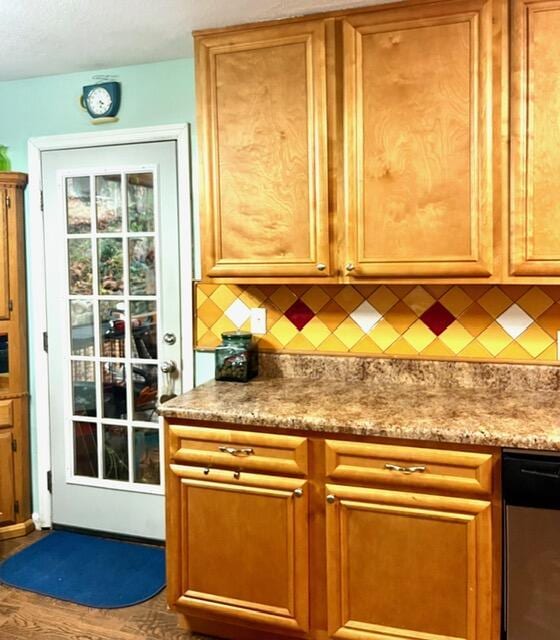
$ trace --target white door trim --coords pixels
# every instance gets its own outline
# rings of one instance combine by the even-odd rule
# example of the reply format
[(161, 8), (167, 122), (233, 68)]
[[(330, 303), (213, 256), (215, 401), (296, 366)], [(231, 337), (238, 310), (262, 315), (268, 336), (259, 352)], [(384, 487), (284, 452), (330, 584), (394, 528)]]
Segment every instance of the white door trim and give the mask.
[(28, 227), (27, 245), (30, 273), (28, 298), (31, 302), (29, 313), (33, 315), (33, 331), (28, 335), (34, 356), (35, 388), (30, 404), (36, 430), (38, 512), (34, 514), (35, 525), (48, 528), (52, 523), (51, 508), (51, 497), (47, 485), (47, 473), (51, 467), (51, 446), (49, 417), (49, 375), (47, 355), (43, 349), (43, 333), (47, 330), (45, 264), (44, 223), (41, 207), (41, 188), (42, 182), (41, 153), (45, 151), (148, 142), (177, 141), (178, 197), (180, 245), (182, 342), (183, 369), (182, 374), (183, 391), (192, 388), (194, 384), (194, 361), (192, 315), (192, 292), (193, 266), (191, 192), (190, 175), (190, 128), (188, 124), (175, 124), (139, 128), (30, 138), (28, 142), (29, 186), (28, 206), (31, 223)]

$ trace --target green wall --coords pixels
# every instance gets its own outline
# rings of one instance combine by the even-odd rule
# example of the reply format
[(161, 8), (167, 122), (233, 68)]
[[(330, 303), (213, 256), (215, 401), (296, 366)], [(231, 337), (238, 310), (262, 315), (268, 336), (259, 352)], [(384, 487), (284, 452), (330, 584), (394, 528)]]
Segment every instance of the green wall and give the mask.
[[(0, 82), (0, 143), (9, 146), (8, 153), (15, 171), (27, 171), (27, 140), (32, 137), (87, 132), (93, 132), (102, 128), (105, 132), (113, 129), (184, 123), (195, 124), (194, 64), (192, 59), (181, 59), (164, 62), (92, 71), (6, 82)], [(91, 83), (93, 75), (107, 74), (122, 83), (122, 99), (118, 123), (93, 126), (88, 115), (79, 105), (82, 86)], [(34, 505), (37, 505), (36, 448), (37, 421), (32, 409), (31, 420), (31, 444)], [(212, 356), (203, 353), (197, 360), (197, 380), (202, 381), (210, 376), (211, 369), (208, 365)], [(36, 384), (33, 365), (35, 355), (30, 352), (30, 385), (32, 404)], [(28, 214), (25, 225), (29, 229), (34, 222)], [(29, 329), (33, 330), (33, 316), (31, 312)], [(196, 218), (196, 187), (194, 197)], [(195, 174), (193, 184), (197, 185)], [(195, 239), (195, 253), (198, 245)]]

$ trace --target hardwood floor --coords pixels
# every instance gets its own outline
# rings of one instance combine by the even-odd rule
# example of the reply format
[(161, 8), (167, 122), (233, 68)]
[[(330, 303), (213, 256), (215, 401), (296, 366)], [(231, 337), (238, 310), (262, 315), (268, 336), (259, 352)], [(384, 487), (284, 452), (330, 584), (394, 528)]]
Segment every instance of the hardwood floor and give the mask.
[[(191, 635), (178, 627), (176, 615), (166, 612), (165, 592), (142, 604), (127, 608), (108, 610), (94, 609), (73, 604), (0, 585), (0, 640), (183, 640), (217, 640), (212, 638)], [(42, 532), (34, 532), (26, 537), (7, 541), (0, 541), (0, 561), (47, 534)]]

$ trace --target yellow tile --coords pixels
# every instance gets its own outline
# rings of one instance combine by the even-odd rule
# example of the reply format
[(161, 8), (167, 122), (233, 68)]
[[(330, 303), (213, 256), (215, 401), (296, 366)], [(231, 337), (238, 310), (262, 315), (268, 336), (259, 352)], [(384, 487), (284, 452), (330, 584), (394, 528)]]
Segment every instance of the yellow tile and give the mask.
[(399, 334), (403, 334), (417, 318), (416, 314), (404, 302), (400, 301), (395, 305), (385, 314), (384, 318)]
[(331, 298), (325, 292), (321, 287), (317, 286), (312, 286), (302, 297), (303, 302), (311, 309), (316, 313), (328, 303)]
[(219, 285), (215, 291), (209, 296), (212, 301), (221, 309), (224, 311), (236, 300), (237, 296), (228, 285)]
[(333, 299), (348, 313), (350, 313), (356, 309), (363, 301), (363, 297), (358, 293), (354, 287), (350, 285), (346, 285)]
[(199, 288), (201, 287), (196, 287), (195, 292), (196, 305), (197, 309), (208, 299), (208, 296)]
[(249, 317), (239, 328), (240, 332), (241, 331), (251, 332), (251, 320)]
[(271, 334), (284, 346), (293, 339), (298, 332), (296, 328), (286, 317), (282, 316), (271, 328), (269, 332)]
[(314, 351), (315, 349), (314, 345), (304, 336), (300, 332), (284, 347), (287, 349), (299, 351)]
[(435, 340), (436, 336), (419, 318), (403, 335), (404, 339), (419, 353)]
[(539, 326), (555, 339), (558, 331), (560, 331), (560, 304), (554, 303), (542, 314), (538, 318), (536, 322)]
[(417, 355), (417, 351), (403, 338), (401, 337), (388, 347), (385, 352), (387, 354), (403, 356), (412, 355)]
[(447, 357), (455, 355), (453, 351), (444, 343), (440, 340), (441, 336), (440, 336), (424, 349), (421, 353), (421, 355), (426, 356), (436, 357), (447, 356)]
[(492, 323), (493, 319), (491, 315), (476, 302), (474, 302), (457, 318), (458, 322), (471, 334), (476, 337), (481, 333)]
[(425, 289), (436, 299), (439, 299), (451, 288), (450, 285), (424, 285)]
[(478, 304), (483, 308), (495, 319), (512, 304), (511, 299), (502, 292), (500, 288), (496, 287), (491, 287), (485, 294), (478, 299)]
[(196, 286), (197, 290), (199, 290), (203, 292), (208, 297), (212, 295), (221, 285), (202, 283), (198, 283)]
[(405, 296), (415, 288), (415, 285), (388, 285), (390, 289), (398, 298), (402, 300)]
[(445, 307), (456, 317), (457, 317), (471, 305), (473, 301), (460, 287), (454, 286), (440, 298), (441, 304)]
[(548, 346), (554, 342), (553, 338), (541, 328), (537, 325), (533, 323), (517, 338), (517, 342), (534, 358), (544, 351)]
[(435, 302), (435, 298), (421, 286), (417, 286), (405, 296), (403, 300), (415, 313), (418, 317), (431, 306)]
[(318, 348), (318, 350), (324, 352), (347, 352), (348, 350), (346, 346), (335, 336), (331, 334)]
[(398, 297), (386, 286), (382, 285), (375, 290), (368, 298), (368, 302), (380, 313), (383, 315), (399, 301)]
[(221, 342), (220, 338), (210, 331), (209, 331), (203, 335), (198, 339), (197, 344), (198, 347), (215, 348)]
[(328, 328), (318, 317), (314, 317), (302, 330), (301, 333), (314, 347), (318, 347), (331, 333)]
[(512, 342), (512, 338), (504, 331), (498, 323), (493, 322), (478, 336), (478, 340), (494, 357), (506, 347), (506, 346)]
[(271, 334), (268, 334), (257, 339), (259, 350), (276, 351), (283, 349), (283, 345)]
[(482, 285), (477, 284), (473, 285), (462, 285), (461, 287), (465, 293), (471, 297), (471, 299), (475, 301), (479, 299), (483, 295), (491, 288), (491, 285)]
[(353, 347), (364, 335), (363, 331), (349, 316), (338, 326), (334, 333), (335, 336), (349, 349)]
[(539, 287), (536, 286), (531, 288), (522, 296), (518, 299), (517, 304), (530, 315), (534, 318), (537, 318), (549, 308), (555, 302)]
[(557, 347), (556, 343), (553, 343), (542, 352), (537, 358), (537, 360), (557, 363)]
[(236, 331), (238, 329), (236, 325), (224, 315), (218, 321), (214, 323), (210, 329), (221, 341), (221, 335), (223, 332)]
[(338, 326), (349, 314), (333, 300), (331, 300), (319, 311), (318, 316), (332, 333)]
[(385, 319), (381, 319), (369, 333), (370, 338), (384, 351), (399, 338), (399, 334), (395, 330), (392, 325), (388, 323)]
[(516, 302), (520, 298), (531, 288), (531, 285), (500, 285), (499, 289), (500, 288), (505, 295), (509, 297), (512, 301)]
[(353, 353), (370, 354), (368, 355), (378, 354), (382, 353), (382, 349), (368, 336), (364, 336), (349, 350)]
[(266, 312), (267, 332), (269, 332), (272, 327), (283, 315), (278, 309), (267, 301), (266, 308)]
[(496, 358), (502, 360), (532, 360), (532, 358), (528, 352), (524, 349), (517, 342), (513, 342), (504, 349), (504, 350), (497, 354)]
[(558, 301), (560, 298), (560, 286), (556, 285), (540, 285), (540, 289), (555, 301)]
[(198, 340), (204, 335), (208, 332), (208, 328), (201, 320), (197, 318), (196, 323), (196, 333), (195, 344), (198, 344)]
[(267, 295), (259, 288), (255, 286), (249, 286), (240, 294), (239, 299), (245, 303), (248, 307), (253, 308), (262, 306), (267, 297)]
[(273, 302), (280, 311), (284, 312), (293, 305), (297, 298), (297, 297), (288, 287), (283, 285), (279, 287), (276, 291), (269, 296), (269, 300)]
[(457, 354), (465, 348), (474, 338), (457, 320), (450, 324), (447, 328), (439, 337), (440, 341), (444, 343), (450, 350), (453, 354)]
[(461, 357), (477, 359), (483, 359), (487, 360), (493, 358), (492, 354), (482, 345), (475, 339), (464, 349), (457, 356)]
[(354, 287), (363, 298), (366, 299), (371, 295), (372, 295), (377, 288), (378, 288), (378, 285), (353, 285)]
[(197, 317), (202, 321), (210, 328), (221, 317), (222, 317), (224, 313), (222, 309), (216, 305), (209, 297), (200, 307), (197, 312)]

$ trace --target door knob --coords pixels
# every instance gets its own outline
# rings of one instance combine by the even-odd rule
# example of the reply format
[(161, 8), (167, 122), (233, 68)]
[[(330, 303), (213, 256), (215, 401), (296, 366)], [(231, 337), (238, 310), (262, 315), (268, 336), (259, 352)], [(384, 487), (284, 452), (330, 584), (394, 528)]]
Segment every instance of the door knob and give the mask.
[(165, 360), (160, 364), (160, 368), (163, 373), (165, 374), (169, 374), (173, 373), (177, 371), (177, 366), (175, 362), (171, 360)]
[(163, 335), (163, 340), (166, 344), (170, 345), (174, 345), (176, 342), (176, 338), (175, 334), (171, 332), (168, 332)]

